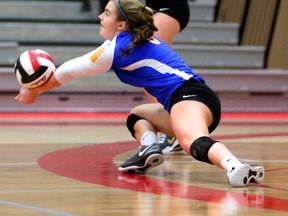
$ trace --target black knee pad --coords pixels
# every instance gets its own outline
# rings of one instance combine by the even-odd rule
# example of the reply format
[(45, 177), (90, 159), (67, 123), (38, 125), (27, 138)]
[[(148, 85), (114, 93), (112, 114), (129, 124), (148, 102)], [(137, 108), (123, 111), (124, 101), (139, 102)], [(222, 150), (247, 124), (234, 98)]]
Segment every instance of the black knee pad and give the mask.
[(136, 123), (138, 121), (144, 118), (137, 116), (139, 115), (134, 114), (130, 114), (127, 118), (126, 123), (126, 125), (128, 129), (131, 133), (134, 138), (135, 138), (135, 133), (134, 126)]
[(216, 141), (208, 137), (203, 136), (195, 140), (192, 144), (190, 148), (190, 152), (193, 157), (197, 160), (204, 162), (206, 162), (212, 164), (208, 157), (208, 153), (209, 149), (218, 141)]

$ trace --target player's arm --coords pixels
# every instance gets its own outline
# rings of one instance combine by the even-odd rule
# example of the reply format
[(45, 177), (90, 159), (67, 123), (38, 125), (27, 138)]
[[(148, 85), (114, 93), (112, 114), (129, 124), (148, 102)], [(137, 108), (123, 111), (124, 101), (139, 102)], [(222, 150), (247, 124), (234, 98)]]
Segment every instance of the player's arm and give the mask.
[(90, 76), (100, 74), (102, 73), (110, 70), (112, 65), (114, 50), (114, 48), (109, 46), (102, 46), (97, 49), (83, 56), (68, 61), (60, 66), (56, 71), (55, 76), (59, 83), (64, 84), (68, 82), (73, 79)]
[(48, 91), (61, 85), (57, 80), (56, 80), (54, 75), (52, 75), (50, 79), (47, 82), (40, 86), (36, 88), (21, 88), (19, 93), (15, 98), (15, 100), (17, 100), (22, 103), (26, 104), (30, 104), (34, 103), (38, 96), (39, 95), (44, 92)]
[(114, 49), (108, 46), (109, 47), (100, 47), (92, 52), (80, 57), (68, 61), (60, 66), (53, 75), (47, 82), (40, 86), (36, 88), (30, 89), (26, 88), (22, 88), (19, 93), (14, 99), (25, 104), (30, 104), (34, 103), (38, 96), (39, 95), (50, 90), (60, 86), (68, 82), (73, 79), (83, 77), (89, 76), (102, 73), (110, 70), (112, 63), (113, 59), (113, 55)]

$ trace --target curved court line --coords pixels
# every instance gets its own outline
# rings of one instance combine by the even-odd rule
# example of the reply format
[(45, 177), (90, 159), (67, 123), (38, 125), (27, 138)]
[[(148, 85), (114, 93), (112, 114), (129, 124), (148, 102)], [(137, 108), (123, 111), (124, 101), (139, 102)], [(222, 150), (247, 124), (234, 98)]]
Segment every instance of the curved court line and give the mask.
[(65, 213), (53, 210), (42, 208), (34, 206), (23, 204), (12, 202), (1, 200), (0, 199), (0, 204), (7, 205), (15, 207), (23, 208), (35, 211), (39, 211), (37, 212), (52, 214), (58, 216), (77, 216), (74, 214)]
[[(39, 158), (38, 162), (41, 167), (56, 174), (77, 180), (105, 186), (129, 190), (149, 193), (202, 201), (219, 203), (223, 204), (223, 200), (229, 193), (229, 197), (237, 201), (234, 205), (254, 208), (267, 209), (271, 210), (288, 211), (288, 200), (286, 199), (269, 197), (265, 196), (261, 197), (261, 203), (251, 203), (250, 200), (255, 200), (255, 195), (249, 194), (212, 189), (190, 185), (186, 185), (157, 178), (157, 179), (148, 176), (133, 174), (128, 175), (118, 173), (117, 167), (113, 162), (113, 158), (117, 155), (123, 152), (135, 149), (137, 145), (136, 142), (119, 142), (121, 143), (101, 144), (72, 148), (49, 153)], [(227, 199), (225, 204), (231, 205)]]

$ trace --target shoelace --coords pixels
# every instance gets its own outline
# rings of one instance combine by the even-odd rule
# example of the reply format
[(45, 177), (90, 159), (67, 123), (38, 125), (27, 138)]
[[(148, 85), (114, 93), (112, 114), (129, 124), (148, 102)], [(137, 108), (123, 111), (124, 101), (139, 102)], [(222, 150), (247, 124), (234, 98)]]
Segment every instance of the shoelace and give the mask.
[(166, 141), (167, 137), (168, 136), (162, 133), (159, 134), (159, 138), (158, 142), (159, 144), (167, 142)]

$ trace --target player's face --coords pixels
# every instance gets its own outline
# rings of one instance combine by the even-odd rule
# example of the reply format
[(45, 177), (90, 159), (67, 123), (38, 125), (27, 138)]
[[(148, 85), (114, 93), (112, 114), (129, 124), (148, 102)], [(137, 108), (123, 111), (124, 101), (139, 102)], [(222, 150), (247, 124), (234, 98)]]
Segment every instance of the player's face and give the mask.
[(116, 11), (117, 9), (115, 4), (114, 1), (109, 1), (105, 8), (104, 12), (101, 14), (99, 16), (101, 28), (100, 29), (100, 35), (105, 38), (111, 40), (116, 36), (116, 34), (123, 30), (121, 27), (123, 25), (123, 21), (118, 21)]

